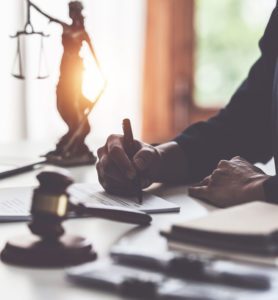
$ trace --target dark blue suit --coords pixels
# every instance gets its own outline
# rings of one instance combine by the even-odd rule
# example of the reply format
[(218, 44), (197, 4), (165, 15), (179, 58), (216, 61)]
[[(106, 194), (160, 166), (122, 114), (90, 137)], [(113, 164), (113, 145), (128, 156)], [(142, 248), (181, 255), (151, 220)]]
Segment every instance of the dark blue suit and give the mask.
[[(235, 156), (240, 156), (253, 163), (260, 162), (266, 163), (274, 154), (274, 150), (272, 134), (273, 125), (272, 118), (272, 96), (274, 76), (276, 60), (278, 53), (278, 8), (276, 7), (273, 12), (264, 34), (259, 44), (261, 52), (261, 56), (252, 67), (246, 79), (234, 94), (229, 104), (214, 117), (205, 122), (201, 122), (191, 126), (175, 139), (184, 150), (188, 159), (190, 181), (196, 181), (200, 180), (211, 173), (221, 159), (230, 159)], [(265, 183), (265, 191), (268, 201), (274, 202), (278, 202), (278, 176), (275, 176)], [(244, 59), (244, 57), (236, 58), (234, 59)]]

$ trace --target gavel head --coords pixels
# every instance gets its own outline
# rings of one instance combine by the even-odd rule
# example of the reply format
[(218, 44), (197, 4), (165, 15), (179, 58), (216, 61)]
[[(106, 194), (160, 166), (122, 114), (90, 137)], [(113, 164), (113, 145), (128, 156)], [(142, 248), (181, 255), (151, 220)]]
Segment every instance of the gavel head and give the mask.
[(73, 179), (66, 170), (56, 168), (41, 172), (37, 177), (40, 184), (39, 187), (34, 190), (31, 209), (32, 219), (29, 227), (33, 234), (40, 236), (43, 239), (50, 239), (54, 240), (64, 234), (64, 230), (62, 226), (62, 222), (67, 216), (69, 205), (69, 196), (66, 190), (73, 183)]

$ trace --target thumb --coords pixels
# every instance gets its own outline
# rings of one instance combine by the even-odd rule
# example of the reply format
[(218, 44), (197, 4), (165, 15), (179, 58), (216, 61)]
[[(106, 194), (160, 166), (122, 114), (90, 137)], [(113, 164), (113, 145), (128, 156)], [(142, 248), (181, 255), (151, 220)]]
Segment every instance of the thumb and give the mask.
[(136, 153), (133, 159), (135, 166), (139, 171), (143, 171), (147, 170), (152, 163), (155, 158), (156, 152), (152, 147), (144, 147)]
[(207, 200), (209, 195), (208, 196), (209, 192), (209, 191), (207, 186), (199, 186), (195, 187), (190, 187), (188, 191), (190, 196), (195, 198), (203, 200)]

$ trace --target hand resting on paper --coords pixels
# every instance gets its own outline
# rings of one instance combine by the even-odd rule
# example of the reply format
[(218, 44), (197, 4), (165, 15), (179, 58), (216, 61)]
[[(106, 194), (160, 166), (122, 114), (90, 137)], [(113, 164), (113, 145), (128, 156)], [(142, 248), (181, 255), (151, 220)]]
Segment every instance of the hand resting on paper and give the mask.
[(195, 186), (189, 188), (189, 194), (193, 197), (206, 201), (209, 203), (218, 207), (227, 207), (257, 200), (265, 200), (263, 185), (264, 181), (271, 177), (267, 175), (260, 169), (251, 164), (247, 161), (240, 157), (235, 157), (229, 161), (225, 160), (220, 161), (217, 167), (210, 176), (207, 177)]

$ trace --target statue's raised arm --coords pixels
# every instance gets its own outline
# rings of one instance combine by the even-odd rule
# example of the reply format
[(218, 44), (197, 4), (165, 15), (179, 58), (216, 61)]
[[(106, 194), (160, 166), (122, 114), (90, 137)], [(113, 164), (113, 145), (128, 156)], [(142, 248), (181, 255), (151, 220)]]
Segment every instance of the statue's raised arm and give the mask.
[(63, 26), (67, 26), (68, 24), (62, 21), (61, 21), (58, 19), (52, 17), (43, 11), (35, 4), (29, 0), (28, 0), (28, 4), (32, 7), (39, 13), (49, 19), (50, 22), (54, 22), (59, 24)]

